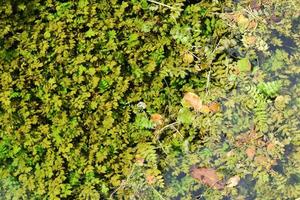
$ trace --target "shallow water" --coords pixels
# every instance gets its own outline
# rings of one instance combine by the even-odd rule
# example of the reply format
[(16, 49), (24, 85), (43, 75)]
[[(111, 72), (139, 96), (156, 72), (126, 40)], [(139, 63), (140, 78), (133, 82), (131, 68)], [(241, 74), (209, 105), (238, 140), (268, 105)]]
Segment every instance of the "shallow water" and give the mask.
[[(210, 147), (205, 147), (205, 144), (196, 151), (178, 156), (178, 165), (171, 167), (165, 175), (166, 187), (161, 189), (162, 194), (168, 188), (184, 188), (186, 189), (170, 199), (197, 199), (201, 200), (208, 199), (243, 199), (247, 200), (258, 199), (273, 199), (275, 196), (268, 197), (267, 191), (277, 190), (282, 190), (283, 186), (272, 181), (278, 178), (286, 181), (286, 192), (281, 193), (281, 199), (292, 199), (291, 195), (293, 188), (300, 187), (299, 163), (295, 159), (299, 153), (299, 133), (300, 128), (299, 115), (300, 80), (299, 49), (297, 45), (300, 41), (295, 38), (289, 37), (282, 35), (276, 30), (269, 30), (272, 32), (271, 37), (280, 39), (282, 43), (280, 47), (275, 44), (269, 43), (268, 53), (263, 53), (258, 52), (258, 61), (259, 65), (257, 69), (260, 73), (265, 74), (264, 80), (270, 82), (279, 80), (285, 83), (276, 96), (268, 100), (267, 122), (269, 127), (261, 137), (261, 143), (265, 144), (274, 139), (281, 145), (282, 150), (279, 156), (275, 156), (272, 164), (263, 170), (260, 166), (248, 167), (252, 165), (252, 161), (247, 161), (240, 158), (240, 162), (246, 162), (242, 164), (248, 172), (248, 175), (243, 176), (235, 187), (234, 195), (232, 194), (218, 196), (212, 188), (201, 186), (198, 181), (187, 187), (185, 184), (191, 184), (190, 179), (190, 175), (186, 169), (189, 162), (199, 166), (205, 166), (205, 163), (201, 163), (201, 159), (195, 162), (190, 159), (202, 157), (206, 161), (209, 157), (209, 162), (214, 164), (214, 169), (221, 171), (224, 170), (226, 175), (226, 159), (221, 157), (227, 155), (230, 150), (234, 150), (233, 144), (233, 140), (249, 130), (249, 126), (253, 126), (253, 120), (255, 113), (252, 108), (246, 108), (243, 101), (238, 103), (233, 107), (223, 106), (223, 122), (220, 126), (220, 136), (219, 141), (214, 144), (214, 147), (207, 151)], [(237, 96), (247, 96), (252, 94), (244, 90), (245, 86), (244, 80), (248, 84), (260, 84), (257, 82), (253, 81), (254, 74), (252, 73), (242, 79), (237, 86), (240, 90), (229, 92), (225, 98), (229, 102), (233, 100), (238, 101)], [(278, 50), (287, 53), (289, 58), (295, 57), (290, 61), (284, 63), (280, 70), (271, 70), (264, 65), (270, 65), (270, 57), (274, 56)], [(274, 103), (279, 96), (287, 96), (291, 99), (283, 109), (281, 119), (271, 119), (276, 116), (279, 108), (274, 108)], [(292, 33), (298, 33), (299, 27), (299, 18), (293, 21)], [(256, 153), (260, 151), (262, 152), (272, 150), (261, 148), (256, 145)], [(262, 182), (258, 171), (260, 171), (268, 180)], [(218, 153), (225, 143), (228, 148), (222, 153)], [(259, 189), (256, 187), (265, 187), (269, 189)], [(236, 170), (233, 167), (227, 172)], [(240, 169), (237, 169), (237, 174), (241, 173)], [(223, 174), (227, 180), (230, 177)], [(225, 99), (223, 105), (227, 104)], [(292, 140), (289, 142), (284, 140)]]

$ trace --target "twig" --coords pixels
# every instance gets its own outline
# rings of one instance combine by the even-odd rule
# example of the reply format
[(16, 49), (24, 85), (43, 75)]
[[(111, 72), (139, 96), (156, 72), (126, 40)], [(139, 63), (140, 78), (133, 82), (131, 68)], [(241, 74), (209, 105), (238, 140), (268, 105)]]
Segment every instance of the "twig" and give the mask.
[(179, 123), (180, 122), (174, 122), (172, 123), (167, 125), (160, 129), (159, 132), (161, 132), (166, 129), (175, 125)]
[(179, 132), (179, 130), (173, 126), (170, 128), (174, 129), (183, 139), (183, 135)]
[(151, 187), (156, 194), (158, 195), (161, 200), (165, 200), (165, 199), (152, 185)]
[(210, 66), (210, 68), (207, 76), (206, 89), (206, 95), (208, 95), (208, 94), (209, 90), (208, 92), (210, 82), (211, 68)]
[(189, 53), (193, 55), (192, 56), (198, 59), (199, 60), (201, 59), (192, 52), (188, 50)]
[(127, 183), (131, 177), (133, 173), (135, 166), (135, 164), (133, 164), (132, 168), (130, 172), (130, 173), (125, 181), (121, 183), (119, 187), (117, 188), (111, 193), (109, 198), (112, 199), (112, 197), (116, 192), (122, 188), (124, 188)]
[(173, 10), (180, 10), (182, 9), (175, 8), (165, 4), (158, 2), (154, 0), (146, 0), (148, 1), (156, 4), (159, 5), (166, 7)]
[[(209, 83), (210, 83), (211, 69), (211, 64), (210, 62), (208, 77), (207, 75), (206, 90), (206, 97), (208, 95)], [(221, 39), (220, 39), (217, 44), (213, 50), (209, 55), (209, 57), (214, 54), (216, 50), (219, 46), (220, 42)]]

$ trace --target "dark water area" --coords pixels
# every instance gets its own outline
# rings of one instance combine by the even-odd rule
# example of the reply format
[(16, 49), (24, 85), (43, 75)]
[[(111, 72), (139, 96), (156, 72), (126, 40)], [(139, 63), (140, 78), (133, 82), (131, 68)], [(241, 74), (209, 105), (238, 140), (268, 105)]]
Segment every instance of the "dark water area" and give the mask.
[(291, 38), (283, 35), (278, 32), (279, 31), (273, 30), (272, 31), (272, 36), (281, 40), (282, 42), (282, 46), (277, 46), (271, 43), (270, 45), (269, 43), (270, 48), (270, 52), (274, 52), (278, 49), (282, 49), (286, 52), (291, 55), (293, 54), (293, 52), (297, 50), (297, 46), (295, 41)]

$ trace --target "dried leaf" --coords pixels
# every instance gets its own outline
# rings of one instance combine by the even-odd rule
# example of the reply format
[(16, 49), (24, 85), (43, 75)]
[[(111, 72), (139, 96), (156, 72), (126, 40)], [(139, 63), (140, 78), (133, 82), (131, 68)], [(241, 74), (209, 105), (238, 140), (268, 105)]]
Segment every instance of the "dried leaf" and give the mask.
[(215, 113), (220, 111), (221, 109), (221, 104), (217, 102), (212, 102), (209, 104), (208, 105), (210, 112)]
[(251, 130), (247, 132), (243, 133), (242, 133), (236, 137), (236, 146), (239, 147), (240, 147), (246, 144), (252, 144), (250, 143), (254, 144), (253, 143), (257, 144), (262, 140), (257, 140), (262, 136), (258, 135), (258, 134), (254, 128), (251, 128)]
[(187, 105), (193, 108), (197, 111), (200, 111), (203, 105), (202, 106), (202, 102), (199, 96), (191, 92), (189, 92), (185, 94), (183, 99), (185, 103), (189, 104)]
[(223, 183), (218, 175), (214, 169), (210, 168), (200, 168), (192, 167), (191, 170), (190, 175), (195, 179), (196, 179), (202, 183), (210, 187), (212, 187), (216, 189), (223, 189), (224, 187), (224, 183)]
[(256, 147), (255, 146), (251, 146), (246, 149), (246, 153), (248, 157), (248, 158), (252, 160), (254, 158), (256, 151)]
[(153, 185), (156, 181), (155, 180), (155, 176), (151, 175), (147, 175), (146, 178), (146, 180), (149, 185)]
[(233, 187), (237, 186), (240, 180), (240, 177), (237, 175), (232, 177), (227, 181), (227, 187)]
[(163, 123), (163, 119), (162, 115), (155, 113), (156, 114), (152, 114), (151, 117), (151, 121), (155, 123), (157, 125), (162, 125)]
[(275, 144), (272, 142), (270, 142), (267, 146), (267, 151), (269, 152), (273, 152), (275, 149)]
[(247, 27), (248, 30), (255, 30), (257, 26), (257, 22), (253, 20), (251, 21), (250, 21)]
[(202, 105), (201, 109), (199, 111), (202, 113), (207, 114), (211, 111), (210, 110), (209, 106), (205, 105)]
[(226, 155), (227, 157), (231, 157), (235, 155), (233, 154), (235, 154), (233, 150), (232, 150), (226, 153)]
[(244, 44), (250, 46), (254, 46), (256, 44), (257, 38), (254, 36), (245, 36), (243, 39)]
[(249, 5), (252, 10), (260, 10), (262, 5), (261, 2), (260, 2), (256, 0), (252, 0)]

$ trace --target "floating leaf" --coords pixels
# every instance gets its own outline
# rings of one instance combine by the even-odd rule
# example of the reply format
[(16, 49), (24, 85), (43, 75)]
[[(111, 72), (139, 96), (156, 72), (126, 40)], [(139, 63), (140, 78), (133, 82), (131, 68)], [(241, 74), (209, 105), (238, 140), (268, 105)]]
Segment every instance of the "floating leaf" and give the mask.
[(224, 183), (220, 180), (222, 179), (218, 176), (217, 171), (211, 168), (200, 168), (192, 167), (190, 173), (191, 176), (195, 179), (196, 179), (202, 183), (210, 187), (217, 189), (223, 189), (224, 187)]
[(254, 36), (244, 36), (243, 38), (243, 42), (245, 46), (254, 46), (256, 44), (257, 38)]
[(200, 109), (201, 109), (203, 105), (202, 106), (202, 102), (199, 96), (194, 93), (190, 92), (189, 92), (185, 94), (183, 99), (186, 104), (190, 107), (194, 108), (196, 111), (200, 111)]
[(151, 115), (151, 120), (155, 125), (159, 125), (163, 124), (163, 119), (162, 115), (161, 115), (157, 113)]
[(268, 153), (274, 152), (274, 151), (276, 148), (276, 144), (274, 142), (270, 142), (267, 146), (266, 148), (267, 148)]
[(208, 105), (210, 112), (215, 113), (220, 111), (221, 109), (221, 104), (217, 102), (212, 102), (208, 104)]
[(250, 20), (242, 14), (237, 14), (235, 17), (235, 19), (237, 23), (241, 30), (245, 30), (248, 26), (250, 22)]
[(237, 63), (237, 66), (240, 72), (247, 72), (251, 71), (251, 64), (248, 58), (242, 58), (244, 59), (240, 59)]
[(140, 157), (138, 157), (134, 160), (137, 161), (135, 163), (139, 166), (143, 166), (145, 161), (145, 159)]
[(205, 105), (202, 105), (200, 109), (199, 108), (199, 112), (206, 114), (207, 114), (211, 111), (210, 110), (209, 106)]
[(227, 187), (233, 187), (237, 186), (240, 180), (240, 177), (237, 175), (232, 177), (227, 181)]
[(256, 29), (257, 25), (258, 25), (256, 21), (254, 20), (253, 20), (249, 22), (247, 28), (248, 30), (252, 30)]

